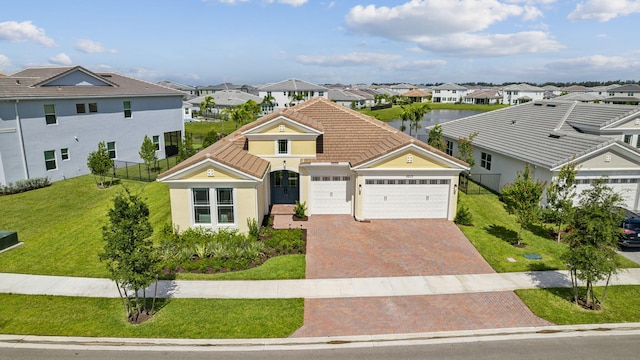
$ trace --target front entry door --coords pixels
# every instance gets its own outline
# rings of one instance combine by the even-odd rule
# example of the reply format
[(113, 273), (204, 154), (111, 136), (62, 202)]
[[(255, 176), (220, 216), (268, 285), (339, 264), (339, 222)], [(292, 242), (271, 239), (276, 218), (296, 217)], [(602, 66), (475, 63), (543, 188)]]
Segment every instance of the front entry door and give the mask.
[(294, 204), (299, 198), (299, 174), (292, 171), (283, 170), (279, 171), (271, 172), (271, 204)]

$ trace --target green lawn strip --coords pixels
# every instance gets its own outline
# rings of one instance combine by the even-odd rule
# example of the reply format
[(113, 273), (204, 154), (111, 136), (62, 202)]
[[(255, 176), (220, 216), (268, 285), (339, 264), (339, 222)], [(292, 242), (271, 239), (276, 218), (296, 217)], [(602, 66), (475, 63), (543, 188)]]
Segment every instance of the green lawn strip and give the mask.
[(98, 259), (98, 254), (102, 247), (102, 227), (105, 223), (107, 211), (112, 205), (112, 197), (126, 186), (134, 193), (140, 193), (150, 208), (150, 220), (155, 230), (161, 229), (163, 225), (170, 222), (170, 210), (167, 184), (154, 182), (146, 183), (121, 180), (119, 184), (106, 189), (98, 189), (91, 174), (53, 183), (50, 187), (13, 195), (0, 197), (0, 207), (7, 216), (0, 217), (0, 229), (18, 232), (19, 239), (24, 245), (10, 251), (0, 254), (0, 272), (70, 276), (108, 277), (105, 267)]
[[(485, 111), (490, 111), (509, 106), (507, 105), (486, 105), (464, 104), (427, 103), (431, 110), (462, 110)], [(395, 105), (391, 108), (372, 111), (369, 108), (358, 110), (360, 112), (367, 115), (372, 116), (382, 121), (389, 121), (399, 119), (403, 110), (401, 106)]]
[[(610, 286), (606, 294), (604, 309), (599, 311), (586, 310), (572, 303), (573, 292), (571, 288), (531, 289), (514, 291), (531, 310), (534, 314), (557, 325), (628, 322), (640, 322), (640, 307), (636, 305), (640, 296), (640, 286)], [(603, 287), (595, 287), (597, 294), (601, 298)]]
[(268, 260), (265, 263), (258, 267), (242, 271), (213, 274), (181, 273), (175, 274), (175, 279), (180, 280), (267, 280), (290, 279), (304, 279), (306, 266), (305, 259), (305, 255), (295, 254), (297, 255), (284, 255), (275, 257)]
[(227, 135), (236, 130), (236, 124), (232, 121), (221, 121), (217, 120), (215, 121), (211, 121), (193, 122), (185, 123), (185, 134), (191, 134), (194, 146), (198, 150), (201, 146), (203, 137), (212, 130), (215, 130), (218, 134), (222, 134)]
[(159, 299), (160, 309), (152, 319), (140, 325), (131, 325), (126, 320), (120, 299), (68, 297), (33, 295), (0, 294), (0, 333), (16, 334), (104, 337), (192, 338), (262, 338), (287, 337), (303, 324), (303, 299), (260, 299), (256, 300), (232, 299)]
[[(460, 229), (490, 265), (498, 272), (509, 272), (532, 271), (566, 269), (565, 263), (559, 260), (567, 245), (557, 242), (552, 238), (550, 226), (542, 225), (534, 225), (529, 229), (525, 229), (522, 233), (524, 248), (514, 247), (509, 241), (514, 240), (519, 230), (519, 226), (512, 215), (508, 214), (496, 194), (485, 194), (467, 195), (461, 193), (459, 199), (461, 205), (468, 207), (473, 216), (473, 226), (460, 226)], [(622, 267), (637, 267), (639, 265), (621, 256), (620, 257)], [(541, 256), (542, 260), (527, 260), (523, 254), (537, 254)], [(508, 258), (516, 259), (511, 263)]]

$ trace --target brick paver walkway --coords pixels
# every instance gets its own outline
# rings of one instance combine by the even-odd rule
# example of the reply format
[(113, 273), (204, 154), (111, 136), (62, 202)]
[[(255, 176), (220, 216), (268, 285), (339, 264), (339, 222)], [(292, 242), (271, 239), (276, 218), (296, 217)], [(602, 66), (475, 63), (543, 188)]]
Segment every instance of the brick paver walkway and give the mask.
[[(316, 215), (309, 218), (307, 239), (307, 278), (339, 278), (422, 275), (446, 275), (495, 273), (454, 223), (444, 220), (376, 220), (366, 223), (358, 223), (349, 216)], [(551, 325), (535, 316), (513, 292), (486, 292), (488, 293), (360, 298), (305, 299), (304, 326), (294, 333), (293, 337), (316, 336), (380, 334), (536, 326)]]

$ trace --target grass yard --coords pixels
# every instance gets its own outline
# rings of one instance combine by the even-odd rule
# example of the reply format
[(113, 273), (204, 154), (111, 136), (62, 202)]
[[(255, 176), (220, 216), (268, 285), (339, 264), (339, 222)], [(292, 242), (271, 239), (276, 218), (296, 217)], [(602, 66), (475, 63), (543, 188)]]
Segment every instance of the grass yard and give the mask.
[[(640, 297), (640, 286), (610, 286), (607, 292), (604, 309), (599, 311), (585, 310), (579, 306), (572, 303), (572, 288), (534, 289), (518, 290), (514, 291), (536, 315), (558, 325), (601, 323), (640, 322), (640, 309), (637, 305), (637, 301)], [(603, 287), (596, 287), (595, 289), (600, 299)]]
[(11, 334), (105, 337), (185, 338), (263, 338), (288, 337), (303, 324), (303, 299), (272, 299), (250, 300), (228, 299), (159, 299), (160, 309), (152, 319), (142, 324), (132, 325), (126, 321), (120, 299), (44, 296), (0, 294), (0, 333)]
[(185, 123), (185, 133), (192, 135), (194, 147), (197, 149), (201, 148), (203, 138), (209, 131), (214, 130), (219, 134), (227, 135), (236, 130), (234, 121), (203, 121), (201, 122), (193, 122)]
[[(551, 230), (543, 225), (536, 225), (523, 231), (522, 236), (525, 247), (521, 249), (510, 244), (516, 239), (519, 227), (513, 216), (508, 214), (499, 200), (497, 195), (493, 194), (468, 195), (460, 193), (459, 204), (468, 207), (473, 216), (473, 226), (459, 226), (464, 234), (493, 268), (498, 272), (508, 272), (531, 271), (565, 269), (565, 264), (559, 259), (567, 246), (552, 239)], [(623, 267), (637, 267), (639, 265), (621, 256), (619, 257)], [(542, 260), (528, 260), (523, 255), (533, 253), (541, 256)], [(511, 258), (516, 261), (511, 263), (507, 258)]]
[[(434, 103), (427, 103), (431, 110), (464, 110), (487, 111), (495, 110), (501, 108), (509, 106), (507, 105), (486, 105), (464, 104), (456, 104)], [(390, 121), (395, 119), (399, 119), (403, 109), (399, 106), (395, 105), (391, 108), (372, 111), (369, 109), (362, 109), (357, 111), (367, 115), (372, 116), (382, 121)]]
[(49, 187), (13, 195), (0, 197), (0, 207), (4, 215), (0, 218), (0, 229), (18, 232), (19, 240), (25, 244), (10, 251), (0, 254), (0, 272), (70, 276), (103, 277), (108, 276), (105, 266), (99, 261), (98, 254), (102, 247), (102, 227), (107, 221), (107, 211), (112, 205), (112, 198), (126, 186), (134, 193), (140, 194), (150, 208), (150, 220), (156, 232), (165, 224), (171, 222), (168, 188), (165, 184), (156, 182), (146, 183), (123, 180), (118, 184), (106, 189), (98, 189), (91, 174), (62, 181), (55, 182)]

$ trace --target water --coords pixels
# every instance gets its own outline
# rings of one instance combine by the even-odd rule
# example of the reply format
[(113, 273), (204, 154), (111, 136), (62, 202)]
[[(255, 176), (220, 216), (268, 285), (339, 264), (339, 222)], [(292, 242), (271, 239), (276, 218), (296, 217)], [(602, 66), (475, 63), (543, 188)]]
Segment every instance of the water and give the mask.
[[(421, 124), (422, 128), (418, 130), (418, 137), (422, 140), (426, 140), (428, 135), (428, 130), (425, 129), (434, 125), (482, 113), (482, 111), (466, 110), (431, 110), (425, 115)], [(386, 122), (391, 126), (399, 129), (402, 123), (401, 119), (396, 119)], [(406, 129), (405, 133), (409, 134), (409, 122), (405, 122)]]

